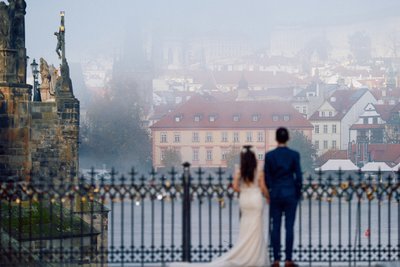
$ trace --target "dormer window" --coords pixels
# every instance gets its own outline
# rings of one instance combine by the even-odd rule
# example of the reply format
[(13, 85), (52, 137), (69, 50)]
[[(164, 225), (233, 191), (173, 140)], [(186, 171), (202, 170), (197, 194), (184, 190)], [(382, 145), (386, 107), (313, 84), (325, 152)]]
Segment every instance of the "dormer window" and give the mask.
[(216, 116), (214, 115), (210, 115), (209, 117), (209, 121), (212, 122), (214, 122), (216, 120)]
[(258, 114), (253, 114), (252, 117), (252, 121), (255, 122), (259, 121), (260, 117), (260, 115)]
[(180, 122), (182, 119), (182, 115), (175, 115), (175, 120), (174, 118), (175, 122)]
[(176, 97), (175, 98), (175, 102), (176, 104), (180, 104), (182, 101), (182, 97), (178, 96)]
[(233, 115), (233, 120), (234, 122), (238, 122), (240, 120), (240, 116), (238, 114), (234, 114), (236, 115)]
[(194, 121), (197, 122), (199, 122), (201, 118), (201, 115), (197, 114), (194, 116)]
[(289, 121), (290, 117), (289, 115), (284, 115), (283, 118), (284, 121)]
[(279, 120), (279, 116), (277, 115), (273, 115), (272, 118), (273, 121), (278, 121)]

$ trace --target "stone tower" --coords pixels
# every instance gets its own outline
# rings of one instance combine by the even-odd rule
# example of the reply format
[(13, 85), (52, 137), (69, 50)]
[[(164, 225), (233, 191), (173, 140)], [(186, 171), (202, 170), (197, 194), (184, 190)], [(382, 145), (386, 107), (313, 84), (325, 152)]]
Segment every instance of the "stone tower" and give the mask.
[[(43, 101), (32, 101), (32, 87), (26, 83), (26, 76), (27, 60), (25, 44), (25, 24), (24, 20), (26, 5), (25, 0), (9, 0), (8, 6), (4, 1), (0, 1), (0, 180), (22, 180), (27, 181), (41, 179), (55, 181), (71, 181), (76, 179), (78, 174), (78, 148), (79, 126), (79, 102), (74, 96), (67, 60), (65, 56), (65, 36), (64, 13), (61, 11), (61, 23), (59, 31), (55, 33), (58, 42), (56, 51), (59, 55), (61, 62), (60, 68), (61, 76), (57, 71), (45, 76), (45, 60), (41, 60), (41, 72), (43, 88), (40, 89), (43, 95)], [(47, 83), (43, 83), (45, 79)]]
[(30, 118), (29, 105), (31, 97), (31, 86), (26, 83), (26, 69), (27, 61), (25, 45), (25, 23), (24, 21), (26, 5), (25, 1), (21, 0), (9, 0), (9, 6), (0, 1), (0, 153), (0, 179), (30, 179), (31, 164), (29, 144), (30, 140)]
[[(79, 115), (80, 105), (78, 100), (74, 97), (72, 84), (69, 67), (65, 54), (65, 35), (64, 12), (60, 12), (61, 20), (59, 31), (54, 34), (57, 36), (57, 46), (56, 51), (61, 61), (60, 69), (61, 75), (56, 74), (46, 75), (45, 66), (49, 64), (43, 59), (41, 59), (41, 74), (42, 82), (41, 93), (43, 97), (41, 102), (31, 102), (31, 143), (32, 179), (36, 179), (40, 178), (54, 182), (71, 182), (77, 178), (79, 165), (78, 164)], [(47, 79), (51, 80), (44, 82)]]

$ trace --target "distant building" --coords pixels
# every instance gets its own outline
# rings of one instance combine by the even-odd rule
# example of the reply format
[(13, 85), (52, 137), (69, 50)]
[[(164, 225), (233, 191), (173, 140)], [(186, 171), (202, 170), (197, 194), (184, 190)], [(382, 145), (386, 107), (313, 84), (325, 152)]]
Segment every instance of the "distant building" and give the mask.
[(332, 85), (326, 84), (318, 80), (314, 81), (305, 88), (292, 97), (291, 102), (294, 107), (302, 114), (307, 118), (308, 118), (321, 106), (324, 101), (330, 97), (339, 87), (337, 84)]
[[(357, 122), (350, 127), (350, 137), (352, 144), (351, 149), (349, 146), (349, 154), (357, 165), (364, 164), (373, 160), (375, 152), (371, 152), (370, 146), (373, 144), (386, 144), (383, 150), (387, 152), (393, 149), (391, 146), (396, 146), (400, 141), (400, 128), (399, 121), (400, 104), (394, 105), (382, 105), (369, 103), (364, 109), (364, 111), (360, 116)], [(393, 164), (396, 162), (391, 159), (386, 163)]]
[(384, 162), (390, 166), (394, 166), (400, 163), (400, 144), (370, 144), (364, 147), (367, 149), (364, 152), (363, 147), (361, 147), (357, 144), (352, 144), (349, 148), (349, 157), (356, 165), (361, 166), (369, 162)]
[(182, 161), (188, 161), (195, 167), (226, 167), (228, 163), (227, 155), (247, 144), (252, 145), (257, 153), (257, 158), (261, 163), (264, 159), (264, 152), (276, 147), (275, 132), (277, 127), (284, 126), (292, 130), (302, 131), (311, 140), (312, 125), (287, 102), (271, 101), (236, 101), (232, 100), (226, 101), (208, 94), (194, 96), (177, 108), (165, 116), (151, 127), (153, 152), (153, 166), (157, 168), (163, 167), (164, 152), (169, 149), (173, 149), (181, 155)]
[(365, 106), (369, 103), (376, 103), (377, 101), (373, 95), (366, 89), (362, 89), (358, 90), (336, 90), (329, 99), (323, 102), (323, 104), (311, 115), (310, 120), (314, 127), (314, 131), (312, 136), (312, 140), (319, 154), (320, 155), (331, 149), (347, 149), (350, 136), (350, 128), (359, 118), (359, 117), (364, 111)]
[(364, 108), (364, 112), (360, 115), (358, 121), (350, 127), (350, 140), (353, 141), (355, 140), (356, 143), (369, 143), (367, 144), (376, 143), (384, 143), (384, 138), (385, 122), (377, 111), (375, 107), (372, 103), (368, 103), (366, 107)]

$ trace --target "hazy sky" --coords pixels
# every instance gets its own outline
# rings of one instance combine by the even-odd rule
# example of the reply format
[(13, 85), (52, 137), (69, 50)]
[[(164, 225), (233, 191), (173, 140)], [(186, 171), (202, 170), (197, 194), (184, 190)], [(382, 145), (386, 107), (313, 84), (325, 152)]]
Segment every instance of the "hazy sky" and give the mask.
[(43, 56), (53, 63), (57, 61), (55, 53), (56, 39), (53, 33), (59, 28), (59, 11), (66, 11), (67, 57), (71, 61), (79, 61), (84, 57), (89, 57), (105, 54), (113, 55), (121, 50), (125, 39), (129, 28), (133, 29), (139, 25), (142, 30), (167, 34), (202, 35), (212, 32), (219, 34), (225, 33), (243, 35), (256, 39), (266, 39), (269, 31), (278, 25), (299, 25), (304, 27), (361, 22), (371, 20), (379, 22), (382, 18), (399, 16), (400, 0), (330, 0), (247, 0), (134, 0), (27, 0), (26, 29), (28, 56), (38, 58)]

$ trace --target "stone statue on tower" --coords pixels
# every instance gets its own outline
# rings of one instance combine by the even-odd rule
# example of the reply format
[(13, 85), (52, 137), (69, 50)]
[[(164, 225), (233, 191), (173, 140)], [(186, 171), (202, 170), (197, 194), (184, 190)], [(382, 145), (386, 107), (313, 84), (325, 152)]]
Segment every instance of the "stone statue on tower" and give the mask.
[(54, 33), (54, 34), (57, 38), (57, 42), (56, 51), (57, 54), (61, 60), (60, 71), (61, 69), (61, 75), (57, 81), (55, 87), (55, 92), (58, 93), (71, 93), (71, 95), (73, 91), (72, 86), (72, 82), (70, 78), (70, 73), (68, 64), (65, 54), (66, 56), (65, 47), (65, 12), (61, 10), (60, 14), (61, 18), (61, 22), (59, 27), (59, 31)]
[(65, 22), (64, 18), (65, 16), (65, 12), (63, 11), (60, 12), (61, 19), (60, 28), (59, 26), (59, 31), (54, 33), (54, 34), (57, 38), (57, 40), (56, 53), (57, 53), (59, 57), (63, 62), (65, 59)]

